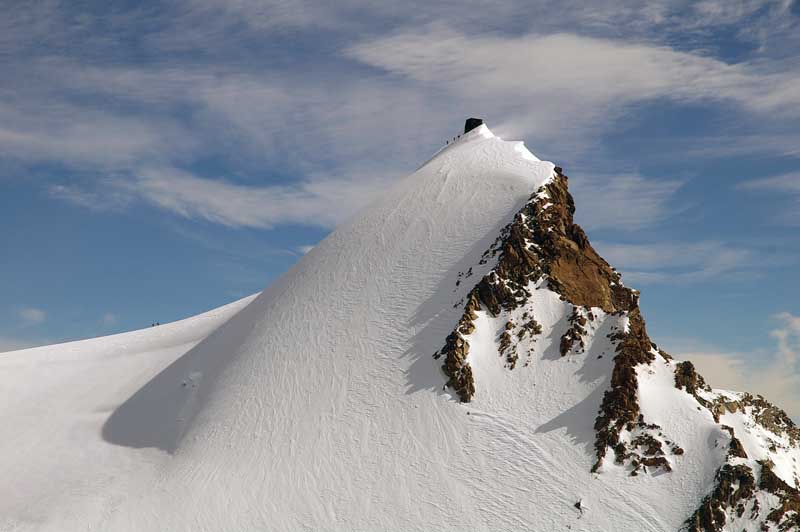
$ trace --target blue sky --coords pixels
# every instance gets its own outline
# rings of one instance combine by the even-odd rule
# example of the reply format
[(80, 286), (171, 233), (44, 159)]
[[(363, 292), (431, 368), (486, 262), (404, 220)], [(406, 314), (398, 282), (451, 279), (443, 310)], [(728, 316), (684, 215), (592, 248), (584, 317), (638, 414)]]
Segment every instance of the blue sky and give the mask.
[(627, 283), (639, 287), (652, 336), (668, 351), (697, 360), (714, 384), (758, 390), (800, 414), (800, 285), (796, 277), (800, 256), (800, 7), (792, 1), (705, 0), (698, 2), (567, 1), (362, 2), (176, 0), (162, 3), (7, 2), (0, 23), (0, 296), (0, 350), (124, 331), (189, 316), (262, 289), (330, 231), (392, 181), (412, 171), (460, 129), (466, 116), (481, 116), (500, 137), (524, 139), (533, 152), (565, 168), (578, 204), (577, 218), (606, 258), (624, 272)]

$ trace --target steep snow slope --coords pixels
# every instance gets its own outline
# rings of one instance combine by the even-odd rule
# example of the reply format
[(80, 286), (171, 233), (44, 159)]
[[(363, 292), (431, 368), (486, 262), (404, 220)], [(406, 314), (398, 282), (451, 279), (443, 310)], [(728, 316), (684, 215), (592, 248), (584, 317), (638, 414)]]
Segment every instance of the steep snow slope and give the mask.
[[(339, 228), (255, 300), (144, 384), (144, 378), (110, 398), (101, 393), (35, 387), (17, 416), (0, 414), (30, 431), (21, 442), (42, 437), (47, 424), (30, 421), (31, 404), (64, 396), (91, 414), (91, 422), (53, 435), (58, 449), (78, 442), (82, 452), (61, 452), (62, 469), (35, 449), (23, 457), (3, 446), (2, 471), (40, 482), (5, 501), (5, 528), (25, 530), (612, 530), (743, 529), (791, 523), (797, 472), (796, 430), (778, 410), (750, 396), (710, 390), (689, 364), (675, 362), (649, 342), (638, 308), (638, 297), (591, 248), (585, 235), (571, 220), (573, 207), (561, 169), (535, 158), (520, 142), (505, 142), (481, 125), (442, 151), (353, 220)], [(48, 492), (40, 481), (45, 475), (61, 475), (57, 489)], [(32, 379), (10, 367), (6, 379)], [(784, 509), (774, 522), (767, 519), (778, 506)]]
[(116, 491), (120, 478), (154, 474), (150, 466), (159, 453), (137, 452), (105, 442), (101, 436), (102, 427), (111, 413), (147, 382), (252, 301), (256, 296), (252, 296), (185, 320), (129, 333), (0, 354), (0, 479), (0, 530), (91, 530), (91, 524), (101, 519), (111, 501), (125, 496), (125, 492)]

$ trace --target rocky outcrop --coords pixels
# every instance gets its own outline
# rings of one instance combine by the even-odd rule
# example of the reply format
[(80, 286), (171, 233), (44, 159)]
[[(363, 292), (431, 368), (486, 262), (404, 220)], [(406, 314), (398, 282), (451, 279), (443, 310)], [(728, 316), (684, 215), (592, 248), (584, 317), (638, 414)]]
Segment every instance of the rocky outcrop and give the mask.
[[(700, 506), (686, 523), (686, 529), (692, 532), (720, 532), (743, 520), (754, 530), (800, 531), (800, 492), (797, 487), (789, 485), (774, 472), (774, 465), (769, 459), (756, 461), (751, 459), (732, 427), (723, 424), (719, 427), (730, 435), (725, 464), (716, 473), (714, 490), (705, 497)], [(784, 452), (800, 445), (800, 430), (786, 413), (761, 397), (746, 393), (718, 392), (712, 390), (689, 362), (676, 364), (675, 377), (676, 387), (681, 388), (695, 397), (699, 404), (709, 410), (715, 421), (719, 423), (724, 414), (735, 414), (743, 417), (750, 431), (756, 428), (764, 431), (762, 437), (767, 455)], [(795, 485), (800, 483), (795, 477)]]
[(537, 242), (545, 259), (544, 269), (548, 277), (548, 287), (576, 306), (598, 307), (608, 313), (632, 310), (638, 306), (638, 292), (624, 286), (618, 273), (592, 247), (583, 229), (572, 221), (575, 210), (574, 201), (568, 190), (568, 179), (562, 172), (561, 168), (556, 167), (556, 176), (536, 196), (535, 202), (538, 226)]
[[(789, 485), (774, 472), (774, 465), (769, 459), (756, 461), (750, 460), (744, 447), (732, 428), (726, 425), (720, 425), (730, 436), (726, 463), (717, 471), (714, 490), (703, 501), (700, 507), (687, 522), (689, 531), (720, 532), (733, 521), (744, 518), (759, 530), (800, 531), (800, 492), (797, 487)], [(767, 455), (798, 447), (800, 431), (786, 413), (761, 397), (746, 393), (734, 394), (735, 398), (719, 395), (712, 391), (698, 374), (698, 385), (694, 394), (698, 401), (710, 411), (718, 423), (723, 414), (736, 414), (746, 417), (750, 426), (764, 430)], [(758, 479), (757, 486), (753, 489), (731, 491), (733, 487), (742, 485), (743, 480), (749, 487), (751, 478)], [(679, 378), (678, 373), (687, 374), (684, 369), (676, 372), (676, 384)], [(769, 507), (763, 507), (763, 501), (771, 501)], [(795, 477), (795, 485), (800, 483)]]
[[(728, 520), (728, 509), (733, 508), (735, 512), (741, 516), (746, 510), (745, 503), (751, 499), (755, 493), (756, 483), (752, 470), (747, 466), (742, 464), (738, 465), (725, 464), (717, 473), (715, 478), (716, 484), (712, 493), (703, 500), (700, 507), (688, 520), (686, 529), (690, 532), (715, 532), (722, 531)], [(758, 509), (751, 508), (750, 519), (756, 519), (758, 515)]]
[[(642, 442), (655, 427), (641, 421), (637, 395), (636, 366), (654, 360), (654, 347), (647, 334), (644, 321), (638, 308), (638, 292), (624, 286), (619, 275), (592, 247), (585, 233), (573, 220), (575, 204), (568, 190), (568, 179), (557, 166), (552, 179), (534, 194), (509, 225), (504, 228), (494, 245), (485, 253), (482, 262), (497, 257), (497, 263), (469, 293), (463, 314), (456, 328), (448, 337), (444, 346), (435, 356), (444, 358), (443, 370), (448, 376), (448, 384), (464, 402), (470, 401), (475, 393), (475, 385), (467, 359), (469, 344), (465, 336), (473, 331), (477, 311), (483, 309), (495, 316), (522, 306), (531, 295), (529, 286), (544, 278), (549, 288), (574, 305), (569, 329), (561, 338), (560, 351), (563, 356), (573, 349), (581, 350), (590, 307), (597, 307), (608, 313), (620, 313), (628, 315), (628, 328), (614, 337), (617, 344), (610, 388), (605, 393), (595, 425), (597, 461), (594, 468), (599, 467), (609, 448), (613, 449), (618, 463), (630, 463), (634, 474), (643, 467), (670, 468), (663, 452), (648, 444), (643, 450), (637, 445), (623, 443), (620, 438), (623, 429), (635, 433), (634, 441)], [(542, 330), (531, 316), (531, 321), (521, 327), (509, 322), (500, 337), (499, 350), (510, 370), (515, 368), (519, 357), (512, 335)], [(680, 449), (676, 444), (669, 444), (669, 452)]]
[(677, 363), (677, 368), (675, 372), (675, 384), (676, 388), (683, 389), (691, 395), (695, 395), (699, 382), (698, 376), (692, 363), (688, 361)]
[[(481, 278), (468, 295), (464, 312), (455, 330), (448, 336), (445, 346), (433, 356), (445, 358), (443, 369), (449, 378), (448, 385), (456, 391), (462, 401), (469, 401), (475, 392), (474, 383), (465, 376), (472, 373), (465, 358), (469, 351), (468, 341), (463, 337), (471, 332), (476, 310), (485, 309), (493, 316), (520, 307), (531, 295), (529, 286), (543, 278), (547, 280), (549, 288), (578, 307), (598, 307), (608, 313), (634, 310), (639, 302), (637, 292), (623, 286), (619, 274), (595, 252), (582, 229), (572, 221), (576, 206), (568, 190), (568, 179), (557, 166), (550, 182), (535, 192), (509, 225), (504, 228), (494, 245), (484, 255), (482, 263), (496, 257), (497, 262), (494, 268)], [(511, 347), (511, 332), (507, 329), (501, 354)], [(527, 325), (529, 332), (536, 331), (538, 325), (533, 318)], [(511, 369), (515, 366), (518, 355), (513, 354), (507, 359)]]
[[(638, 308), (634, 308), (628, 314), (628, 330), (616, 334), (617, 345), (610, 387), (604, 394), (599, 413), (595, 423), (596, 436), (595, 447), (597, 459), (592, 471), (597, 471), (601, 466), (608, 449), (613, 449), (617, 463), (636, 462), (641, 463), (643, 457), (633, 455), (630, 446), (621, 441), (621, 435), (625, 430), (631, 433), (658, 430), (659, 426), (646, 424), (640, 416), (640, 409), (637, 396), (638, 384), (636, 369), (638, 365), (651, 362), (655, 357), (652, 343), (647, 334), (644, 321)], [(655, 458), (655, 455), (645, 455), (644, 458)]]
[(561, 338), (559, 348), (561, 356), (565, 356), (574, 349), (582, 352), (585, 346), (583, 338), (586, 333), (585, 327), (587, 323), (588, 319), (587, 315), (592, 317), (591, 310), (586, 310), (587, 316), (578, 307), (574, 307), (573, 311), (568, 319), (570, 326)]
[(474, 330), (473, 322), (477, 317), (476, 311), (480, 309), (480, 305), (473, 290), (470, 294), (463, 314), (455, 330), (448, 335), (445, 345), (441, 350), (434, 354), (434, 358), (438, 359), (444, 356), (445, 360), (442, 369), (449, 378), (447, 385), (456, 391), (462, 401), (467, 402), (471, 399), (475, 392), (475, 385), (471, 367), (466, 361), (469, 350), (469, 344), (464, 337)]
[(722, 425), (721, 428), (730, 434), (731, 440), (729, 444), (728, 458), (748, 458), (747, 454), (743, 446), (738, 438), (736, 438), (734, 429), (726, 425)]
[[(569, 329), (562, 338), (560, 348), (563, 356), (574, 348), (581, 349), (590, 307), (596, 307), (609, 314), (625, 314), (628, 318), (628, 328), (614, 337), (617, 344), (610, 389), (605, 393), (595, 425), (597, 461), (595, 468), (599, 467), (609, 448), (614, 449), (617, 461), (630, 463), (634, 471), (641, 467), (670, 468), (662, 450), (659, 454), (649, 444), (646, 449), (631, 448), (619, 438), (624, 429), (644, 438), (652, 428), (640, 420), (637, 392), (636, 366), (652, 361), (656, 352), (647, 334), (644, 321), (638, 307), (638, 292), (624, 286), (619, 275), (592, 247), (585, 233), (573, 220), (575, 204), (568, 190), (568, 179), (557, 166), (552, 179), (534, 194), (509, 225), (504, 228), (494, 245), (485, 253), (482, 262), (496, 257), (497, 263), (469, 292), (464, 311), (455, 330), (449, 335), (444, 347), (434, 355), (445, 358), (443, 369), (448, 377), (448, 384), (464, 402), (470, 401), (475, 393), (475, 385), (467, 358), (469, 346), (466, 336), (472, 332), (477, 311), (482, 309), (494, 316), (520, 307), (531, 295), (529, 286), (545, 278), (548, 288), (575, 306)], [(509, 321), (500, 338), (499, 350), (511, 370), (515, 367), (519, 356), (513, 341), (513, 335), (540, 331), (540, 326), (533, 319), (521, 328)], [(671, 444), (668, 450), (679, 449), (678, 445)]]
[(759, 462), (761, 469), (759, 488), (764, 491), (778, 497), (779, 503), (771, 510), (767, 516), (766, 521), (775, 524), (780, 531), (795, 531), (800, 530), (800, 491), (797, 489), (788, 485), (776, 475), (773, 471), (771, 462)]
[[(773, 472), (773, 464), (768, 461), (759, 461), (751, 466), (746, 463), (726, 463), (718, 471), (715, 477), (715, 487), (711, 494), (705, 497), (700, 506), (687, 521), (684, 529), (690, 532), (721, 532), (728, 529), (735, 522), (744, 520), (748, 524), (747, 530), (763, 530), (792, 531), (800, 530), (800, 492), (787, 484)], [(762, 501), (771, 501), (769, 507), (764, 507)]]
[[(667, 472), (679, 466), (684, 450), (660, 426), (644, 418), (639, 402), (639, 372), (652, 370), (658, 356), (673, 370), (674, 387), (697, 400), (697, 411), (706, 410), (730, 438), (723, 452), (724, 462), (716, 474), (713, 488), (685, 523), (686, 531), (721, 531), (736, 521), (736, 530), (750, 529), (739, 525), (757, 523), (761, 530), (800, 530), (800, 470), (786, 464), (800, 461), (800, 455), (792, 455), (800, 445), (800, 432), (788, 415), (759, 396), (712, 390), (691, 362), (675, 362), (649, 338), (639, 304), (639, 292), (624, 286), (618, 273), (593, 249), (584, 231), (573, 221), (575, 206), (568, 189), (568, 179), (557, 166), (551, 180), (534, 193), (480, 259), (480, 266), (495, 262), (456, 306), (464, 304), (462, 316), (435, 356), (444, 359), (442, 368), (448, 377), (447, 383), (464, 403), (473, 399), (477, 388), (469, 361), (469, 336), (474, 330), (479, 311), (502, 319), (504, 324), (497, 337), (497, 349), (509, 371), (519, 367), (520, 358), (543, 329), (527, 305), (534, 291), (544, 286), (572, 305), (567, 327), (557, 347), (562, 357), (582, 354), (599, 325), (592, 322), (600, 316), (616, 316), (617, 320), (608, 336), (615, 350), (609, 384), (603, 395), (594, 424), (596, 460), (591, 471), (600, 471), (608, 459), (626, 467), (631, 476), (659, 470)], [(760, 431), (757, 440), (781, 466), (777, 470), (770, 458), (758, 461), (749, 455), (740, 437), (746, 437), (749, 450), (754, 426)], [(720, 423), (730, 415), (740, 416), (745, 436), (735, 434), (733, 427)], [(473, 269), (459, 275), (457, 286), (473, 275)], [(786, 482), (794, 474), (794, 486)]]
[(542, 333), (542, 327), (527, 310), (522, 314), (520, 323), (511, 319), (507, 321), (504, 330), (501, 334), (498, 349), (500, 355), (505, 357), (505, 364), (508, 369), (514, 369), (519, 359), (519, 342), (527, 338), (532, 341), (535, 341), (535, 337)]
[[(597, 329), (593, 322), (599, 312), (618, 317), (619, 323), (608, 336), (616, 349), (609, 384), (604, 393), (594, 425), (596, 460), (591, 471), (600, 471), (612, 451), (615, 464), (624, 465), (632, 476), (655, 471), (671, 471), (685, 451), (659, 426), (645, 419), (640, 408), (638, 373), (660, 357), (674, 370), (674, 387), (696, 399), (699, 411), (705, 408), (730, 437), (723, 464), (716, 473), (714, 487), (684, 525), (690, 531), (721, 531), (736, 519), (759, 524), (763, 530), (800, 530), (800, 477), (795, 476), (795, 486), (789, 485), (777, 475), (770, 460), (754, 461), (730, 426), (719, 423), (724, 416), (732, 414), (746, 416), (745, 426), (762, 428), (770, 433), (762, 440), (774, 456), (800, 445), (800, 431), (786, 414), (759, 396), (713, 391), (691, 362), (676, 362), (650, 340), (638, 303), (638, 292), (623, 285), (619, 274), (595, 252), (583, 230), (573, 222), (575, 207), (568, 189), (568, 178), (557, 167), (550, 181), (534, 193), (481, 258), (479, 265), (494, 263), (465, 296), (462, 316), (435, 356), (442, 359), (448, 384), (463, 402), (471, 401), (477, 390), (469, 358), (469, 336), (474, 330), (479, 311), (505, 320), (497, 340), (498, 351), (509, 371), (517, 368), (522, 351), (543, 329), (525, 305), (536, 288), (544, 286), (572, 305), (568, 326), (558, 346), (561, 356), (577, 355), (585, 351), (587, 338)], [(466, 274), (459, 274), (457, 285), (473, 275), (472, 267)], [(788, 478), (785, 468), (780, 474)]]

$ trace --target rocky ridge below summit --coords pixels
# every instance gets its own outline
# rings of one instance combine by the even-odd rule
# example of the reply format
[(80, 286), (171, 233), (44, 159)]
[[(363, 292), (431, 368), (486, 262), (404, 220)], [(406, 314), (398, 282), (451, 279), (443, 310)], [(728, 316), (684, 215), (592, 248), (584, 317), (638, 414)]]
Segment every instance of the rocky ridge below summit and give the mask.
[[(596, 461), (591, 471), (600, 474), (611, 465), (627, 468), (630, 475), (668, 473), (681, 466), (684, 449), (657, 424), (647, 419), (640, 407), (640, 375), (655, 373), (651, 368), (657, 361), (673, 374), (674, 386), (687, 394), (719, 425), (720, 437), (717, 444), (727, 448), (725, 462), (717, 471), (714, 486), (685, 523), (685, 530), (711, 532), (730, 530), (800, 530), (800, 431), (785, 413), (759, 396), (712, 390), (689, 362), (677, 362), (650, 340), (639, 305), (639, 291), (624, 286), (620, 274), (593, 249), (585, 232), (574, 221), (575, 204), (568, 188), (568, 177), (556, 166), (552, 178), (534, 193), (485, 253), (479, 264), (494, 264), (466, 295), (462, 316), (434, 358), (442, 359), (448, 387), (466, 404), (481, 392), (470, 361), (470, 337), (475, 331), (479, 311), (506, 324), (497, 340), (497, 353), (508, 371), (527, 371), (528, 363), (517, 363), (542, 331), (536, 315), (526, 306), (537, 290), (547, 289), (572, 306), (567, 329), (560, 339), (559, 350), (562, 357), (581, 356), (586, 338), (598, 328), (598, 322), (614, 316), (621, 322), (608, 336), (615, 348), (613, 368), (608, 388), (604, 392), (594, 425)], [(732, 427), (726, 425), (722, 415), (737, 416), (749, 434), (757, 433), (759, 452), (748, 454)], [(781, 462), (781, 474), (776, 474), (775, 460)]]

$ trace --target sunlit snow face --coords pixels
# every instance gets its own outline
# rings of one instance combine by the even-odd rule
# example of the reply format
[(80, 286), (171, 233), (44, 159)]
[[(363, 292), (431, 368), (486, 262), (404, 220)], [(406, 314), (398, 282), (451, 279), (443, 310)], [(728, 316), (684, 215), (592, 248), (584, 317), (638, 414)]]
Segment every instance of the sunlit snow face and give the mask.
[[(187, 316), (259, 290), (296, 262), (309, 247), (458, 134), (469, 114), (485, 118), (498, 137), (525, 140), (535, 154), (564, 167), (579, 206), (576, 215), (606, 257), (623, 271), (629, 284), (646, 288), (644, 302), (655, 338), (705, 359), (720, 385), (755, 388), (798, 406), (796, 365), (771, 363), (780, 349), (769, 332), (784, 325), (768, 317), (787, 312), (796, 317), (797, 199), (797, 74), (791, 59), (797, 55), (797, 2), (575, 3), (524, 5), (514, 2), (458, 10), (440, 2), (395, 6), (392, 10), (356, 2), (326, 6), (202, 0), (183, 4), (156, 2), (78, 8), (68, 4), (15, 5), (1, 25), (4, 75), (0, 156), (4, 164), (1, 225), (15, 229), (4, 233), (0, 278), (7, 280), (0, 315), (0, 349), (111, 333)], [(23, 308), (44, 312), (42, 321), (24, 318)], [(161, 302), (156, 316), (147, 301)]]

